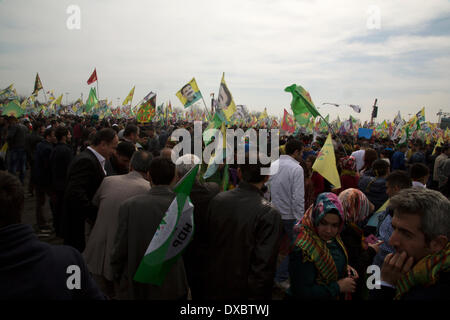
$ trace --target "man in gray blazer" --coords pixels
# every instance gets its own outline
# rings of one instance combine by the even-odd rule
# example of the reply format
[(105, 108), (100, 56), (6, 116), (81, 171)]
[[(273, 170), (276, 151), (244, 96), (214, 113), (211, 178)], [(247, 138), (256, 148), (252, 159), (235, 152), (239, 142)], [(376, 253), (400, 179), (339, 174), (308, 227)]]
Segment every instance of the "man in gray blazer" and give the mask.
[(110, 258), (118, 225), (119, 213), (119, 208), (122, 202), (136, 195), (147, 193), (150, 189), (150, 184), (148, 180), (148, 171), (153, 157), (150, 153), (143, 151), (138, 151), (133, 154), (130, 165), (130, 173), (123, 175), (119, 175), (107, 177), (103, 180), (93, 199), (93, 204), (99, 208), (97, 219), (87, 242), (87, 246), (83, 253), (85, 259), (89, 270), (102, 291), (111, 298), (115, 297), (115, 291), (113, 280), (113, 273), (110, 264)]
[(161, 286), (136, 282), (133, 278), (142, 260), (147, 248), (164, 216), (175, 196), (171, 186), (175, 184), (177, 180), (174, 163), (168, 159), (157, 157), (152, 162), (149, 170), (151, 189), (148, 193), (136, 196), (122, 203), (119, 210), (119, 225), (115, 240), (111, 263), (115, 279), (121, 283), (120, 299), (155, 300), (177, 300), (187, 298), (188, 286), (184, 265), (181, 257), (173, 264)]

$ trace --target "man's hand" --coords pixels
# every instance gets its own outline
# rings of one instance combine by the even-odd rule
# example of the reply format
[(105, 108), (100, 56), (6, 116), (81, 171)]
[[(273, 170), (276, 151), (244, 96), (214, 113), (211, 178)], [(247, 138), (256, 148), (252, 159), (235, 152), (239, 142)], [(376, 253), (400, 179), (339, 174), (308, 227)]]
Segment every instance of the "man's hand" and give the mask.
[(406, 251), (401, 253), (397, 253), (393, 254), (391, 253), (386, 256), (381, 270), (381, 280), (394, 286), (396, 286), (398, 280), (406, 273), (412, 268), (414, 261), (413, 257), (408, 257)]
[(345, 293), (350, 293), (355, 291), (356, 289), (356, 283), (354, 279), (349, 277), (345, 278), (344, 278), (337, 281), (340, 291), (340, 292)]
[(348, 277), (349, 277), (356, 280), (357, 278), (358, 280), (359, 276), (357, 272), (354, 268), (349, 265), (347, 265)]

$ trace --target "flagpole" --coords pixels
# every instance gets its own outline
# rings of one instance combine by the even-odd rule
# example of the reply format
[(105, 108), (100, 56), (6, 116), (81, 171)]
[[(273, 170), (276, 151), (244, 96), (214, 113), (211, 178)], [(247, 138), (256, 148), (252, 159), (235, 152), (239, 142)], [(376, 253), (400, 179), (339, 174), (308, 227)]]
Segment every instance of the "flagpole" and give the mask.
[(208, 110), (206, 104), (204, 100), (203, 96), (202, 94), (202, 99), (205, 109), (209, 115), (210, 119), (211, 118), (211, 114)]
[(340, 138), (336, 133), (332, 127), (324, 117), (319, 113), (319, 115), (327, 125), (328, 127), (332, 132), (338, 139), (339, 141), (343, 147), (345, 155), (348, 156), (346, 152), (345, 147)]

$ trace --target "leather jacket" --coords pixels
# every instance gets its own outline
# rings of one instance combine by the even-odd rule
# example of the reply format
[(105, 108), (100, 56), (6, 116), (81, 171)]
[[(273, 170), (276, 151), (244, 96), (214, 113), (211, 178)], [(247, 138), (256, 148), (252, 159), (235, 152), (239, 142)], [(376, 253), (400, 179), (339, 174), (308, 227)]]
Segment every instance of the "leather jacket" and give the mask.
[(212, 199), (209, 207), (206, 228), (208, 245), (204, 267), (204, 279), (203, 279), (205, 298), (214, 300), (225, 299), (271, 299), (273, 281), (276, 269), (277, 254), (281, 243), (282, 227), (281, 215), (268, 201), (264, 199), (261, 191), (251, 184), (241, 181), (238, 187), (230, 191), (221, 193)]

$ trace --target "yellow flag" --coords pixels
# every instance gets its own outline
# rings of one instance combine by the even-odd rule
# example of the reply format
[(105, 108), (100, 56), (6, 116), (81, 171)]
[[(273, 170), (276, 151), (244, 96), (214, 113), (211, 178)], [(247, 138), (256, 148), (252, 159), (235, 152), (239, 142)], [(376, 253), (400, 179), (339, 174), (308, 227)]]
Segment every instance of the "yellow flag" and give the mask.
[(236, 106), (232, 97), (231, 93), (228, 88), (225, 82), (224, 76), (224, 72), (223, 74), (219, 90), (218, 105), (220, 109), (222, 109), (228, 121), (230, 121), (231, 117), (236, 111)]
[(336, 188), (341, 188), (340, 178), (337, 170), (334, 149), (332, 141), (331, 134), (329, 134), (313, 165), (312, 169), (317, 172), (330, 182)]
[(266, 108), (264, 108), (264, 112), (262, 112), (258, 120), (262, 120), (267, 118), (268, 116)]
[(131, 90), (129, 94), (128, 95), (125, 100), (124, 100), (122, 105), (126, 105), (130, 102), (132, 101), (134, 95), (135, 85)]
[(439, 138), (434, 148), (432, 155), (434, 155), (436, 150), (436, 147), (441, 147), (444, 142), (442, 138), (443, 137), (439, 137)]
[(56, 105), (60, 105), (62, 101), (63, 95), (62, 93), (56, 100), (55, 103)]
[(201, 99), (202, 99), (202, 96), (197, 84), (195, 80), (195, 78), (193, 78), (190, 82), (183, 86), (176, 94), (176, 95), (180, 100), (185, 108), (187, 108), (194, 104)]

